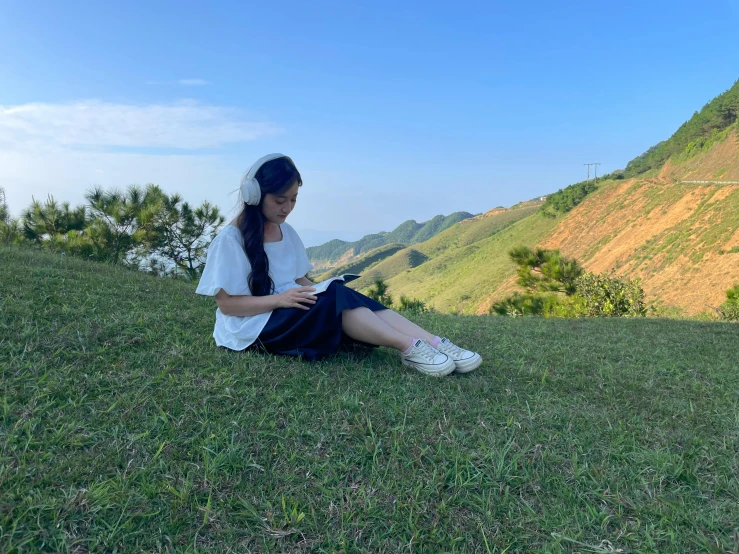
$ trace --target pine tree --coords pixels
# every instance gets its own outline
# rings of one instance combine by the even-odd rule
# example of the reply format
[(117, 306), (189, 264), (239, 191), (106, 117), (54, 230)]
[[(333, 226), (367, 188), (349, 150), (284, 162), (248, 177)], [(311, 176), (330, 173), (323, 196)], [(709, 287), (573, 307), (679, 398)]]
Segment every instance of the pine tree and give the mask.
[(377, 277), (374, 281), (373, 285), (368, 289), (367, 294), (368, 297), (388, 307), (392, 305), (393, 301), (391, 296), (389, 293), (389, 288), (382, 277)]
[(20, 214), (24, 235), (30, 242), (43, 243), (64, 235), (71, 231), (81, 231), (85, 228), (87, 221), (85, 206), (79, 206), (73, 209), (68, 202), (58, 203), (50, 194), (44, 204), (32, 198), (32, 204)]
[(207, 248), (225, 221), (218, 208), (205, 201), (194, 209), (178, 195), (171, 196), (162, 195), (156, 207), (142, 213), (141, 223), (146, 232), (145, 240), (150, 247), (152, 254), (164, 259), (176, 268), (176, 272), (181, 273), (192, 279), (198, 278), (204, 269)]

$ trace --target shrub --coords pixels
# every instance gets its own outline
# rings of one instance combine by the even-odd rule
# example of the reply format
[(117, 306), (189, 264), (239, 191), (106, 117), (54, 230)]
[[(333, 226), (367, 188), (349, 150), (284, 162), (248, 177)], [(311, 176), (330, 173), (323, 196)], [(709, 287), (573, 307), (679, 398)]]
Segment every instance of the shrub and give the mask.
[(585, 314), (590, 317), (625, 317), (644, 316), (647, 312), (644, 297), (644, 292), (638, 280), (620, 280), (611, 275), (602, 275), (591, 273), (585, 273), (576, 282), (577, 295), (583, 299)]
[(547, 318), (551, 317), (570, 318), (581, 317), (585, 316), (584, 301), (580, 296), (565, 296), (554, 294), (537, 294), (517, 292), (503, 300), (494, 303), (488, 313), (515, 317), (520, 316), (541, 316)]
[(532, 315), (547, 317), (599, 317), (646, 316), (645, 294), (638, 280), (621, 280), (609, 275), (585, 273), (577, 261), (563, 257), (557, 250), (533, 249), (521, 246), (511, 250), (508, 255), (518, 267), (518, 284), (525, 289), (525, 293), (516, 292), (511, 296), (492, 305), (489, 312), (509, 316)]
[(544, 317), (567, 318), (574, 318), (587, 317), (587, 311), (585, 305), (585, 300), (580, 296), (576, 294), (574, 295), (562, 297), (563, 296), (554, 297), (557, 302), (550, 302), (545, 308)]
[[(567, 187), (549, 195), (544, 203), (540, 208), (540, 212), (548, 216), (553, 217), (558, 213), (566, 213), (570, 211), (579, 204), (591, 193), (598, 189), (594, 181), (588, 180), (567, 186)], [(606, 178), (609, 176), (605, 176), (601, 178)]]
[(575, 282), (584, 272), (576, 260), (563, 257), (558, 250), (548, 250), (540, 248), (533, 250), (525, 246), (514, 247), (509, 252), (509, 257), (518, 267), (517, 272), (518, 276), (517, 283), (529, 292), (560, 292), (569, 295), (574, 294), (576, 289)]
[(393, 301), (391, 296), (389, 293), (389, 288), (382, 277), (377, 277), (374, 281), (373, 285), (367, 290), (367, 296), (372, 299), (388, 307), (392, 305)]
[(6, 201), (4, 188), (0, 187), (0, 244), (21, 244), (24, 240), (23, 230), (19, 220), (11, 218), (9, 208)]
[(727, 300), (719, 307), (719, 311), (721, 319), (733, 321), (739, 321), (739, 283), (726, 292)]
[(0, 244), (5, 244), (7, 245), (12, 244), (16, 245), (24, 242), (25, 238), (22, 231), (22, 228), (19, 221), (15, 219), (8, 218), (6, 221), (0, 221)]
[(429, 311), (424, 302), (420, 300), (416, 299), (411, 299), (403, 295), (400, 296), (398, 310), (416, 313), (423, 313)]
[(490, 309), (490, 314), (495, 313), (506, 316), (542, 315), (544, 311), (544, 307), (545, 299), (543, 295), (528, 293), (522, 294), (516, 291), (514, 294), (501, 301), (494, 303)]

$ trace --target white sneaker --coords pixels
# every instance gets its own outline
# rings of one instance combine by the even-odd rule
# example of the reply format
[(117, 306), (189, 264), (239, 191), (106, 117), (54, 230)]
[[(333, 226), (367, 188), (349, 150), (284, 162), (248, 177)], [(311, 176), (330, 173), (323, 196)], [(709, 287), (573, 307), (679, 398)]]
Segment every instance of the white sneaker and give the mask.
[(482, 359), (480, 355), (474, 352), (463, 349), (454, 344), (446, 338), (443, 338), (437, 348), (438, 351), (448, 355), (455, 365), (455, 371), (458, 373), (466, 373), (472, 371), (481, 365)]
[(402, 362), (404, 366), (414, 368), (427, 375), (440, 377), (448, 375), (454, 371), (456, 366), (452, 359), (446, 354), (440, 352), (422, 340), (418, 339), (413, 345), (409, 354), (401, 354)]

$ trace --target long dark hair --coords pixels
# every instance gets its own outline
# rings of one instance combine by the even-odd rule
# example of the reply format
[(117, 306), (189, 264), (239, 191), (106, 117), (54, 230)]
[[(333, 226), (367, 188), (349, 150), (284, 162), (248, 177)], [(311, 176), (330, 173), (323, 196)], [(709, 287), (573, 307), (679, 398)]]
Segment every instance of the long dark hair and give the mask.
[(253, 296), (265, 296), (273, 293), (275, 288), (274, 283), (269, 275), (269, 261), (264, 248), (264, 230), (265, 218), (262, 212), (262, 206), (266, 193), (279, 194), (293, 186), (296, 182), (302, 187), (302, 179), (293, 161), (287, 157), (283, 157), (264, 163), (255, 175), (261, 190), (261, 199), (258, 206), (244, 204), (242, 211), (236, 219), (243, 238), (245, 252), (251, 265), (251, 272), (248, 277), (248, 284)]

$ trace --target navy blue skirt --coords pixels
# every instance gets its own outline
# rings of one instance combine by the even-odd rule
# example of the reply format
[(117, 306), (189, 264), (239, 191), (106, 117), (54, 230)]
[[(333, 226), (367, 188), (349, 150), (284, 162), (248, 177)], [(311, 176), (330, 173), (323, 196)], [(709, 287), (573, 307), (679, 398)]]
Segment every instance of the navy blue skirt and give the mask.
[(350, 338), (342, 330), (342, 310), (366, 307), (373, 311), (388, 309), (381, 304), (354, 290), (347, 287), (340, 281), (333, 281), (327, 290), (317, 295), (317, 301), (307, 310), (296, 308), (282, 308), (274, 310), (254, 345), (260, 347), (273, 354), (301, 357), (306, 360), (313, 361), (319, 360), (336, 353), (341, 345), (353, 345), (373, 346)]

